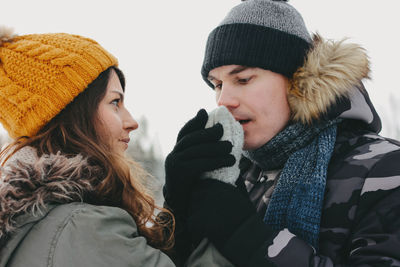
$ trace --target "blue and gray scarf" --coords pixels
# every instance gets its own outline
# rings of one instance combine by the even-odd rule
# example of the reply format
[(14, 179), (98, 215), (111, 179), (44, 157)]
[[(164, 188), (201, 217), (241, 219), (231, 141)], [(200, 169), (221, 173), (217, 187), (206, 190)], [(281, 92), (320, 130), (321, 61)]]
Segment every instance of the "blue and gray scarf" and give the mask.
[(282, 169), (282, 171), (273, 193), (265, 214), (264, 221), (275, 229), (280, 230), (287, 227), (290, 231), (318, 249), (318, 241), (322, 206), (323, 202), (328, 166), (335, 144), (337, 128), (337, 124), (340, 120), (334, 120), (314, 123), (313, 125), (306, 125), (298, 123), (292, 124), (287, 127), (267, 143), (263, 146), (255, 150), (247, 151), (247, 156), (256, 163), (264, 170)]

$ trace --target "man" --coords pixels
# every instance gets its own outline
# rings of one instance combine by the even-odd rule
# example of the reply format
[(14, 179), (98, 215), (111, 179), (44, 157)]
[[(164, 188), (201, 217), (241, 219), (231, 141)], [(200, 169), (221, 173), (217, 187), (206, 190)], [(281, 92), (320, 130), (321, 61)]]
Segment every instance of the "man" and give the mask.
[[(217, 28), (209, 34), (202, 70), (202, 75), (207, 84), (215, 90), (217, 104), (226, 106), (235, 119), (241, 123), (244, 133), (244, 157), (241, 162), (241, 174), (235, 187), (212, 179), (198, 180), (201, 165), (203, 171), (233, 165), (228, 148), (219, 153), (212, 145), (223, 147), (218, 125), (208, 129), (203, 129), (207, 116), (201, 112), (181, 130), (176, 147), (166, 159), (166, 200), (176, 214), (181, 235), (177, 235), (177, 244), (183, 241), (195, 245), (214, 247), (229, 261), (218, 265), (255, 266), (400, 266), (400, 144), (396, 141), (378, 136), (382, 124), (361, 81), (368, 77), (369, 63), (364, 50), (357, 45), (323, 40), (319, 35), (310, 36), (299, 13), (285, 1), (259, 0), (247, 0), (233, 8)], [(199, 242), (205, 238), (212, 243)], [(188, 166), (198, 166), (190, 171)]]

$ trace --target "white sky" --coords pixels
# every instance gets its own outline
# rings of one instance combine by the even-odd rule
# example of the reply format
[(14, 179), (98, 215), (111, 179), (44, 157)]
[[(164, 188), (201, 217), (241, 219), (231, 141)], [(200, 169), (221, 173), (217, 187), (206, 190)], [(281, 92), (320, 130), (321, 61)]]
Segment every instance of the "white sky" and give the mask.
[[(54, 0), (19, 0), (2, 2), (1, 7), (0, 25), (12, 26), (18, 34), (49, 32), (66, 32), (83, 35), (94, 39), (119, 59), (120, 67), (127, 77), (126, 104), (135, 118), (148, 117), (150, 136), (159, 141), (163, 155), (167, 154), (173, 147), (177, 133), (184, 123), (196, 114), (197, 110), (203, 107), (210, 111), (215, 107), (213, 91), (201, 80), (200, 70), (207, 37), (232, 7), (241, 0), (177, 0), (173, 1), (159, 0), (148, 1), (126, 0), (79, 0), (60, 1)], [(389, 124), (395, 120), (388, 103), (400, 101), (400, 94), (396, 91), (397, 87), (398, 64), (400, 60), (400, 40), (398, 28), (400, 24), (400, 0), (374, 1), (368, 0), (292, 0), (288, 1), (299, 10), (311, 32), (318, 32), (327, 39), (339, 39), (346, 37), (366, 48), (371, 59), (372, 81), (367, 82), (366, 86), (374, 103), (384, 122), (383, 134), (390, 136), (394, 133)]]

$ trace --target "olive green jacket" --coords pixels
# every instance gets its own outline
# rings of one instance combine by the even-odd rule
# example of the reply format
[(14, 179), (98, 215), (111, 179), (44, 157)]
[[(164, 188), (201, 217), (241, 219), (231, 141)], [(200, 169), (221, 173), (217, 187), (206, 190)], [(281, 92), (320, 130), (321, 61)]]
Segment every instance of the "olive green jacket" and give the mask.
[(20, 226), (1, 252), (0, 266), (16, 267), (23, 266), (131, 266), (175, 266), (168, 256), (148, 245), (144, 237), (139, 236), (135, 222), (127, 212), (119, 208), (104, 206), (96, 206), (77, 202), (55, 206), (51, 208), (43, 214), (37, 217), (29, 216), (20, 219)]
[[(91, 267), (108, 266), (106, 267), (143, 266), (158, 267), (175, 266), (169, 257), (159, 250), (148, 245), (146, 239), (139, 234), (135, 221), (125, 210), (115, 207), (86, 204), (82, 200), (84, 192), (91, 190), (91, 177), (98, 174), (97, 170), (90, 167), (82, 157), (67, 158), (60, 154), (25, 160), (25, 155), (22, 160), (12, 161), (6, 167), (1, 169), (0, 190), (0, 267), (34, 267), (51, 266), (57, 267), (77, 266)], [(229, 266), (225, 259), (212, 246), (204, 244), (192, 254), (186, 266)]]
[[(43, 214), (37, 217), (29, 216), (24, 216), (19, 219), (20, 226), (4, 248), (0, 252), (0, 267), (51, 266), (83, 266), (87, 267), (110, 266), (155, 266), (160, 267), (175, 266), (168, 256), (159, 250), (155, 249), (148, 245), (144, 237), (139, 236), (135, 222), (127, 212), (119, 208), (104, 206), (96, 206), (84, 203), (75, 202), (51, 207)], [(189, 266), (232, 266), (212, 246), (203, 244), (193, 253), (187, 264)]]

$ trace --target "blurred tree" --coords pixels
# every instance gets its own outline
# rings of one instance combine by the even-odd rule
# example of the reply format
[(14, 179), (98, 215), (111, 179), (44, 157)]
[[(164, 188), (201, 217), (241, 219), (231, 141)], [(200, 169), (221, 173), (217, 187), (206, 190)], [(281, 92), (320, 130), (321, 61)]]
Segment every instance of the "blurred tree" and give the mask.
[(390, 138), (397, 139), (395, 140), (400, 140), (400, 122), (399, 118), (400, 114), (400, 99), (391, 93), (389, 99), (388, 103), (389, 105), (385, 107), (389, 110), (382, 116), (383, 126), (383, 132), (382, 134)]
[(164, 183), (165, 178), (164, 167), (164, 161), (161, 150), (161, 147), (157, 138), (153, 138), (149, 136), (148, 127), (148, 122), (145, 117), (141, 117), (138, 121), (140, 127), (131, 134), (132, 137), (126, 153), (136, 161), (140, 163), (155, 179), (149, 179), (149, 181), (145, 181), (147, 187), (151, 189), (154, 193), (157, 204), (161, 205), (163, 200), (162, 193), (162, 186)]
[(0, 131), (0, 149), (3, 149), (3, 145), (4, 146), (10, 143), (11, 141), (10, 137), (8, 135), (5, 131), (4, 129), (4, 131)]

